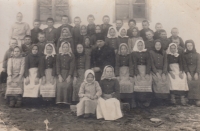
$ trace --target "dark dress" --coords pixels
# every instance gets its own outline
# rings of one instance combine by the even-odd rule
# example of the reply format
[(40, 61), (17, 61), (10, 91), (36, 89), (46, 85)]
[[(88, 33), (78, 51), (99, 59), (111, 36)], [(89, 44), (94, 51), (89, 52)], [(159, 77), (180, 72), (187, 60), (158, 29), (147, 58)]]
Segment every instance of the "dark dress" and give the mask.
[(95, 72), (95, 75), (96, 81), (100, 81), (101, 76), (104, 68), (105, 66), (110, 65), (113, 67), (115, 67), (115, 54), (114, 49), (113, 49), (106, 45), (105, 45), (99, 49), (97, 46), (96, 48), (92, 50), (91, 55), (91, 59), (90, 64), (91, 62), (91, 68), (98, 67), (101, 69), (99, 72)]
[(78, 44), (82, 44), (81, 40), (80, 27), (81, 26), (74, 26), (72, 29), (72, 34), (75, 48), (77, 45)]
[(128, 41), (129, 37), (123, 37), (123, 38), (119, 36), (118, 38), (119, 42), (119, 46), (121, 43), (126, 43), (128, 46)]
[(87, 33), (89, 37), (90, 37), (95, 34), (95, 24), (88, 24), (87, 29)]
[(104, 36), (107, 37), (108, 32), (109, 28), (109, 27), (113, 26), (109, 24), (101, 24), (101, 29)]
[(31, 31), (31, 40), (33, 44), (37, 44), (39, 42), (38, 37), (38, 33), (42, 32), (42, 30), (41, 29), (37, 29), (33, 28)]
[(147, 50), (148, 51), (155, 49), (154, 48), (154, 40), (151, 41), (147, 40), (145, 42), (145, 47)]
[(46, 41), (49, 41), (54, 43), (55, 45), (56, 43), (57, 37), (57, 33), (56, 35), (57, 31), (56, 33), (57, 29), (53, 27), (52, 28), (50, 31), (49, 28), (46, 28), (42, 31), (44, 32), (46, 37)]
[(119, 39), (117, 38), (106, 38), (105, 40), (105, 44), (112, 48), (116, 51), (118, 50), (119, 46)]

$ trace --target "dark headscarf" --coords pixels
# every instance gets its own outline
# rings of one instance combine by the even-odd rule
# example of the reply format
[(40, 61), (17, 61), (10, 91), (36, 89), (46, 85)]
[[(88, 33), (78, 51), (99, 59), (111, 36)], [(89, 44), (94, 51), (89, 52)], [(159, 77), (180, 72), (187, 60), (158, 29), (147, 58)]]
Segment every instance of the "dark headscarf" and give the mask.
[(85, 41), (87, 39), (89, 39), (90, 43), (89, 47), (93, 46), (91, 44), (91, 40), (89, 36), (86, 36), (84, 39), (83, 44), (82, 44), (84, 48), (86, 48)]
[[(33, 44), (31, 47), (31, 55), (34, 56), (39, 56), (39, 46), (37, 44)], [(32, 51), (33, 47), (35, 47), (36, 46), (38, 50), (37, 54), (33, 54)]]
[[(81, 44), (77, 44), (75, 52), (75, 57), (78, 58), (84, 55), (85, 54), (85, 50), (83, 45)], [(83, 52), (82, 53), (78, 53), (77, 51), (77, 47), (78, 45), (82, 45), (83, 47)]]
[[(158, 39), (154, 41), (154, 46), (153, 51), (159, 54), (163, 55), (163, 48), (160, 40)], [(158, 41), (161, 45), (161, 49), (160, 50), (156, 50), (155, 46)]]
[[(195, 44), (193, 40), (186, 40), (185, 43), (186, 53), (185, 51), (186, 54), (191, 53), (196, 53), (196, 51)], [(193, 47), (193, 48), (190, 52), (187, 48), (187, 45), (188, 43), (192, 43)]]
[[(101, 31), (100, 33), (103, 33), (102, 32), (102, 30), (100, 25), (96, 25), (95, 28), (95, 31), (96, 29), (98, 27), (99, 27)], [(100, 34), (99, 33), (96, 33), (96, 31), (95, 32), (95, 34)]]
[(133, 27), (131, 31), (131, 37), (129, 38), (133, 38), (133, 34), (132, 33), (135, 28), (137, 31), (137, 37), (141, 36), (140, 35), (140, 32), (138, 28), (137, 27)]

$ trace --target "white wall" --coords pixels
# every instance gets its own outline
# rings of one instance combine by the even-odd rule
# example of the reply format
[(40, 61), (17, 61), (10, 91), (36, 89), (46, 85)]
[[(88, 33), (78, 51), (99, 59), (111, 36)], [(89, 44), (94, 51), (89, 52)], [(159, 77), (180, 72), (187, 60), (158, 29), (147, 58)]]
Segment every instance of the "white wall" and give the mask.
[[(199, 40), (200, 32), (200, 0), (149, 0), (150, 8), (150, 25), (151, 29), (155, 29), (154, 25), (158, 22), (162, 23), (164, 28), (168, 32), (168, 36), (170, 36), (170, 32), (171, 28), (175, 27), (179, 28), (180, 35), (184, 40), (191, 39), (195, 41), (197, 47), (198, 52), (200, 52), (200, 38)], [(22, 12), (24, 17), (23, 21), (27, 22), (32, 29), (32, 23), (35, 18), (35, 13), (36, 13), (35, 9), (37, 0), (0, 0), (0, 14), (1, 18), (0, 23), (0, 42), (1, 46), (0, 51), (0, 61), (2, 61), (3, 56), (5, 52), (8, 48), (8, 36), (11, 25), (15, 22), (16, 14), (18, 12)], [(102, 17), (105, 15), (109, 15), (111, 19), (111, 23), (114, 22), (115, 10), (115, 0), (69, 0), (70, 8), (70, 13), (72, 20), (76, 16), (80, 16), (82, 20), (82, 24), (87, 24), (87, 16), (92, 13), (95, 17), (95, 24), (102, 24)], [(137, 23), (137, 25), (141, 30), (141, 23)], [(41, 25), (42, 30), (47, 25)], [(59, 27), (59, 24), (56, 24), (55, 27)], [(123, 24), (127, 27), (127, 23)]]

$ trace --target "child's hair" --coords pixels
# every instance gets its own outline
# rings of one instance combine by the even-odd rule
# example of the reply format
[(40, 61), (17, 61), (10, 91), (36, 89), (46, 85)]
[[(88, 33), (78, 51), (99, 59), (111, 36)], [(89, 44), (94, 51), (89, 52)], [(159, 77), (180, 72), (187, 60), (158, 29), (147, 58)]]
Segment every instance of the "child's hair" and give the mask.
[(26, 38), (30, 38), (31, 40), (31, 36), (29, 35), (27, 35), (23, 38), (25, 39)]
[(11, 38), (9, 43), (10, 45), (11, 41), (16, 41), (18, 45), (18, 42), (16, 38)]
[(77, 16), (73, 19), (76, 20), (74, 19), (79, 19), (81, 22), (81, 18), (78, 16)]
[(149, 29), (145, 31), (145, 35), (147, 32), (151, 32), (154, 36), (154, 32), (151, 30)]
[(51, 21), (54, 23), (54, 19), (52, 18), (47, 18), (46, 22)]
[(161, 23), (157, 23), (156, 22), (155, 27), (159, 25), (163, 25)]
[(19, 46), (16, 46), (13, 48), (13, 52), (17, 47), (21, 53), (22, 52), (21, 48)]
[(103, 21), (105, 17), (106, 19), (106, 17), (110, 19), (111, 18), (107, 15), (104, 15), (102, 19)]
[(146, 20), (143, 20), (142, 23), (148, 23), (148, 24), (150, 23)]
[(95, 30), (98, 26), (101, 30), (101, 26), (100, 25), (96, 25), (95, 28)]
[(121, 19), (116, 19), (116, 23), (117, 21), (121, 21), (123, 24), (123, 20)]
[(35, 22), (39, 22), (40, 24), (40, 20), (39, 19), (35, 19), (34, 22), (35, 24)]
[(167, 32), (163, 29), (159, 30), (159, 35), (161, 35), (161, 33), (165, 33)]
[(95, 20), (94, 16), (91, 14), (89, 15), (88, 15), (87, 19), (92, 18)]
[(136, 26), (136, 21), (134, 19), (130, 19), (128, 23), (130, 24), (132, 21)]
[(171, 29), (171, 33), (172, 31), (173, 30), (177, 30), (178, 32), (178, 28), (174, 27)]
[(45, 33), (44, 32), (40, 32), (39, 31), (38, 36), (40, 35), (44, 35), (45, 37)]

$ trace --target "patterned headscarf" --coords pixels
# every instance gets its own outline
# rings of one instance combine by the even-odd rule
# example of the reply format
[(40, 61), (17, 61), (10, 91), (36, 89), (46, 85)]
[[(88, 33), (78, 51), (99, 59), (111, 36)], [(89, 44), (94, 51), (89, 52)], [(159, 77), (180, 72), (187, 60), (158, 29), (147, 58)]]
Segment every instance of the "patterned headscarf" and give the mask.
[[(114, 68), (112, 66), (108, 65), (109, 66), (105, 66), (103, 73), (101, 77), (101, 80), (106, 79), (115, 79)], [(111, 68), (113, 72), (111, 77), (108, 77), (106, 73), (106, 69), (109, 68)]]
[[(169, 46), (166, 52), (166, 53), (174, 56), (177, 57), (179, 56), (178, 52), (177, 45), (176, 43), (172, 43), (170, 44), (169, 45)], [(170, 51), (170, 47), (174, 45), (176, 47), (176, 51), (177, 52), (173, 53)]]
[(85, 71), (84, 80), (85, 83), (89, 83), (87, 81), (87, 76), (90, 74), (92, 74), (94, 77), (93, 81), (91, 82), (92, 84), (95, 80), (95, 75), (93, 70), (89, 69)]
[[(46, 54), (46, 59), (50, 56), (55, 57), (53, 56), (57, 54), (56, 53), (54, 45), (51, 43), (47, 43), (45, 46), (44, 51), (45, 56)], [(47, 46), (51, 46), (53, 51), (52, 52), (51, 54), (47, 54), (46, 50)]]
[[(137, 40), (135, 43), (133, 50), (133, 52), (143, 52), (147, 51), (147, 49), (145, 49), (145, 45), (143, 40)], [(143, 44), (143, 49), (141, 50), (142, 51), (138, 50), (137, 44), (140, 42), (144, 43)]]
[[(118, 36), (118, 32), (116, 28), (112, 26), (110, 28), (109, 26), (107, 37), (110, 38), (117, 38)], [(109, 32), (110, 32), (111, 29), (114, 29), (115, 31), (115, 36), (111, 36)]]
[[(62, 27), (60, 39), (69, 38), (73, 37), (72, 36), (71, 32), (70, 32), (69, 28), (65, 27), (63, 29)], [(68, 33), (68, 36), (63, 36), (63, 32), (65, 29)]]
[(121, 43), (119, 47), (118, 54), (121, 55), (122, 55), (121, 51), (121, 47), (124, 46), (125, 46), (127, 50), (127, 54), (130, 54), (128, 46), (126, 43)]
[[(68, 54), (70, 57), (72, 54), (72, 50), (69, 42), (62, 42), (60, 48), (59, 47), (59, 52), (61, 55)], [(62, 48), (64, 44), (67, 44), (69, 48), (68, 52), (64, 53), (63, 52)]]
[[(119, 36), (123, 38), (128, 37), (127, 35), (127, 31), (125, 27), (121, 27), (118, 33), (118, 37)], [(126, 34), (125, 36), (121, 36), (121, 34), (120, 34), (122, 30), (125, 30)]]

